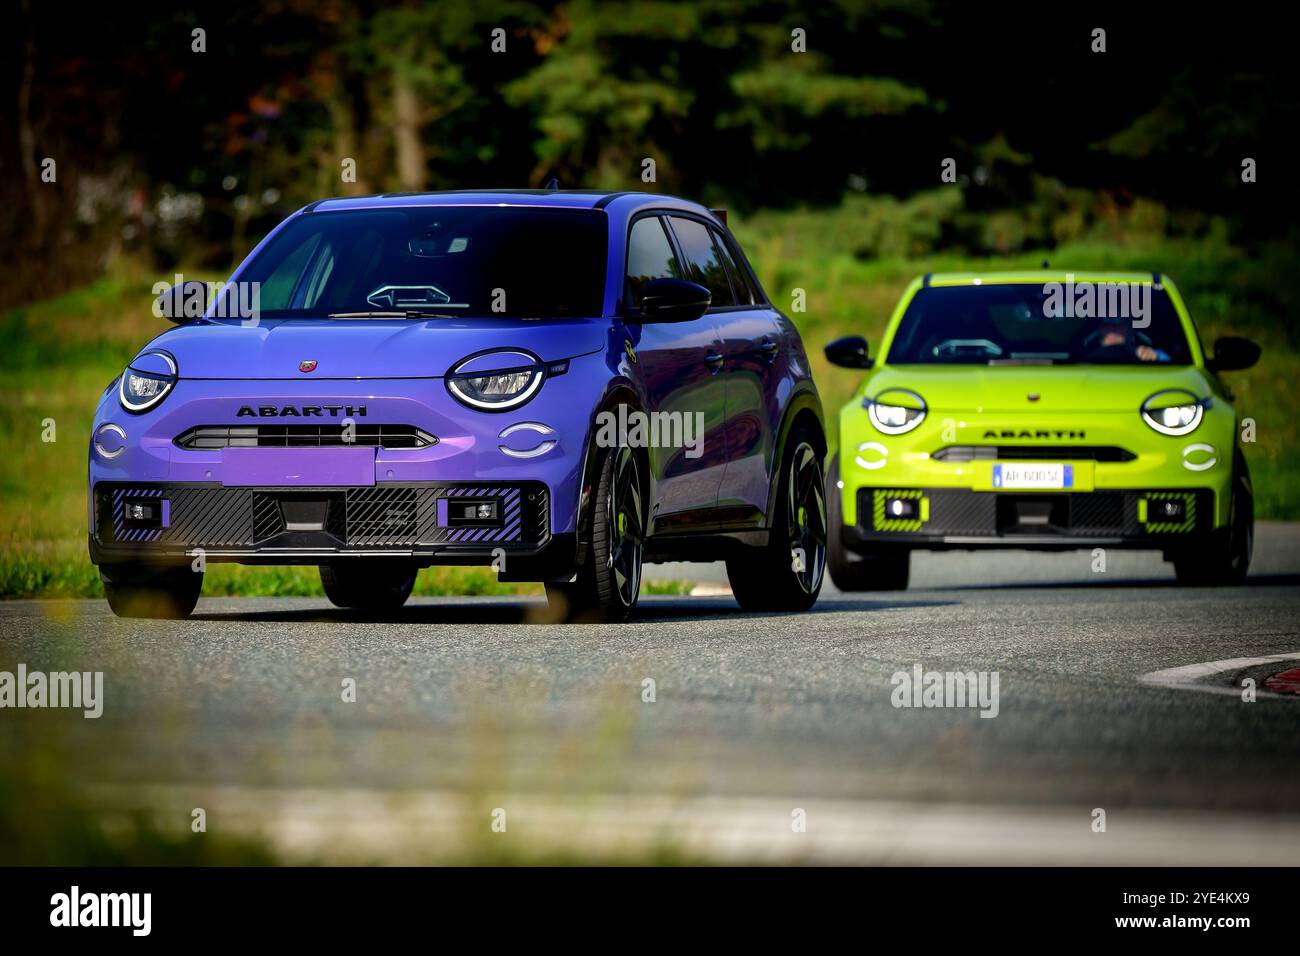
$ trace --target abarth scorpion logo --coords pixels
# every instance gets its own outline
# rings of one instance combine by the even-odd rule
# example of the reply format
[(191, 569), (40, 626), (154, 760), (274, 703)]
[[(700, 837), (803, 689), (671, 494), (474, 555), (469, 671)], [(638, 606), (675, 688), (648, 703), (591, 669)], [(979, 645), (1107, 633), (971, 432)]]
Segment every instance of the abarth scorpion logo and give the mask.
[(299, 371), (305, 373), (309, 373), (315, 370), (318, 364), (316, 360), (302, 360), (298, 367)]

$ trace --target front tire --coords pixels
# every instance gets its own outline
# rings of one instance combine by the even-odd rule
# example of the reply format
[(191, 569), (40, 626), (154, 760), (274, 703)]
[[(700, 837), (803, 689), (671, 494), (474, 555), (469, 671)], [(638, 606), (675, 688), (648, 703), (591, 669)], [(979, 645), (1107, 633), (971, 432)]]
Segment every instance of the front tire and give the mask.
[(822, 584), (826, 562), (828, 520), (824, 477), (821, 463), (824, 452), (820, 434), (805, 426), (798, 426), (786, 442), (789, 449), (782, 464), (775, 509), (767, 546), (727, 559), (727, 572), (734, 596), (743, 610), (750, 611), (805, 611), (815, 604)]
[(115, 616), (127, 618), (186, 619), (193, 611), (201, 593), (204, 574), (187, 566), (162, 569), (125, 565), (101, 565), (99, 571), (106, 598)]
[(621, 446), (608, 450), (602, 463), (594, 500), (588, 553), (575, 582), (563, 584), (546, 583), (548, 601), (553, 611), (564, 620), (594, 620), (614, 623), (624, 621), (629, 617), (639, 598), (646, 521), (644, 504), (646, 492), (640, 459), (632, 449)]
[(838, 455), (831, 462), (827, 484), (828, 511), (830, 527), (830, 539), (828, 553), (828, 572), (835, 587), (843, 592), (906, 590), (909, 584), (910, 570), (910, 549), (903, 547), (873, 549), (871, 553), (864, 555), (849, 551), (842, 543), (843, 521), (839, 482)]
[(1212, 532), (1204, 544), (1175, 553), (1174, 558), (1175, 573), (1179, 585), (1208, 587), (1241, 585), (1246, 580), (1252, 556), (1254, 532), (1253, 488), (1244, 458), (1238, 450), (1235, 457), (1235, 469), (1228, 527)]
[(409, 562), (378, 559), (353, 559), (320, 566), (320, 577), (326, 596), (337, 607), (371, 613), (382, 613), (396, 611), (404, 605), (412, 592), (419, 569)]

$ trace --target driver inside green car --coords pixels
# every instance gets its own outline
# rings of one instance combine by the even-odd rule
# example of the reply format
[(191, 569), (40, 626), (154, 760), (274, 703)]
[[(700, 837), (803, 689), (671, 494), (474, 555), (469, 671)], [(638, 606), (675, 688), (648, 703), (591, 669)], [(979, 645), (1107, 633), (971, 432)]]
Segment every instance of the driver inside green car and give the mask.
[(1166, 363), (1170, 361), (1170, 354), (1141, 341), (1129, 323), (1118, 320), (1102, 319), (1096, 337), (1096, 349), (1129, 349), (1141, 362), (1159, 362)]

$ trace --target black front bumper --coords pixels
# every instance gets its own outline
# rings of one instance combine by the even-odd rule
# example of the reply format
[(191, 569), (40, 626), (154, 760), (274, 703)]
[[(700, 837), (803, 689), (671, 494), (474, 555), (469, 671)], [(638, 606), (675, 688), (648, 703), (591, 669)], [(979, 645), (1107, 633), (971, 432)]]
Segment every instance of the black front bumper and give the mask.
[[(1214, 522), (1214, 493), (1209, 489), (1140, 490), (1077, 492), (991, 492), (956, 489), (885, 489), (859, 488), (856, 526), (842, 528), (842, 541), (850, 550), (867, 550), (882, 544), (905, 545), (930, 549), (1023, 548), (1068, 550), (1087, 547), (1109, 547), (1162, 550), (1211, 533)], [(895, 494), (925, 501), (925, 520), (895, 520), (882, 510), (881, 499)], [(1180, 521), (1161, 521), (1155, 513), (1158, 502), (1177, 500), (1183, 509)]]
[[(319, 564), (332, 558), (376, 556), (408, 557), (421, 564), (491, 565), (503, 556), (513, 578), (526, 569), (553, 570), (556, 577), (571, 573), (576, 543), (574, 535), (551, 535), (549, 491), (543, 482), (428, 482), (349, 487), (225, 487), (218, 484), (98, 483), (93, 490), (94, 525), (88, 542), (93, 563), (182, 561), (201, 553), (206, 561), (226, 561), (250, 564)], [(495, 519), (479, 525), (454, 523), (448, 516), (451, 502), (496, 502)], [(145, 504), (152, 518), (133, 522), (126, 510), (131, 504)]]

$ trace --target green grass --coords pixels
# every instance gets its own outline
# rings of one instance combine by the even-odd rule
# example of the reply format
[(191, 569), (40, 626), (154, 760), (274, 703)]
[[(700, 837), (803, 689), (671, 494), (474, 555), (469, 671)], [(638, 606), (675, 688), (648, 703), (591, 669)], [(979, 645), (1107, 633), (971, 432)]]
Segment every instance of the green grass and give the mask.
[[(825, 363), (821, 347), (837, 334), (860, 333), (876, 344), (902, 289), (918, 274), (935, 271), (1037, 267), (1046, 257), (1054, 268), (1158, 270), (1177, 280), (1207, 342), (1226, 334), (1248, 334), (1264, 346), (1264, 357), (1256, 369), (1228, 375), (1241, 415), (1256, 419), (1257, 443), (1245, 446), (1255, 482), (1257, 515), (1267, 518), (1300, 519), (1300, 424), (1294, 414), (1300, 387), (1300, 270), (1295, 270), (1293, 247), (1281, 243), (1246, 252), (1229, 245), (1213, 222), (1172, 237), (1164, 217), (1140, 202), (1124, 215), (1093, 216), (1087, 223), (1063, 214), (1035, 232), (1002, 217), (970, 218), (950, 192), (936, 192), (905, 201), (855, 196), (836, 209), (765, 212), (733, 223), (772, 299), (794, 318), (803, 334), (835, 441), (836, 411), (855, 388), (860, 376)], [(160, 278), (133, 262), (116, 262), (98, 281), (64, 295), (0, 314), (5, 345), (0, 361), (0, 597), (43, 595), (96, 596), (101, 591), (87, 557), (86, 453), (92, 412), (103, 390), (136, 351), (167, 324), (151, 315), (152, 284)], [(204, 583), (206, 594), (321, 595), (315, 569), (215, 566)], [(540, 594), (538, 585), (500, 584), (487, 569), (441, 568), (422, 572), (416, 594)], [(948, 233), (967, 237), (965, 249), (1010, 245), (1019, 251), (999, 256), (937, 250)], [(1064, 240), (1047, 252), (1022, 247), (1042, 233)], [(689, 584), (647, 582), (647, 593), (686, 593)], [(806, 290), (807, 312), (791, 312), (791, 295), (795, 288)], [(54, 421), (56, 441), (42, 441), (48, 419)]]

